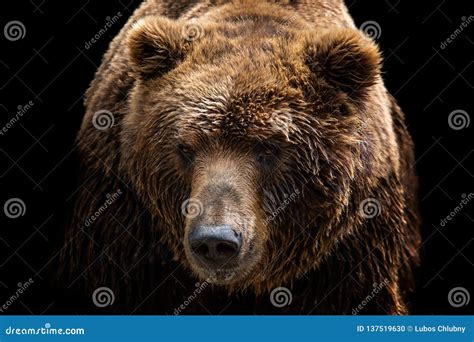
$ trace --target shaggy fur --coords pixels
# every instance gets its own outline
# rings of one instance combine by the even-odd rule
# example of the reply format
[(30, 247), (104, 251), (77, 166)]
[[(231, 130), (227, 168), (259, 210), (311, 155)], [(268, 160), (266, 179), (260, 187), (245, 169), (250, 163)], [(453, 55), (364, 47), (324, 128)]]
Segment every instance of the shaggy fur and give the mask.
[[(85, 116), (78, 138), (82, 167), (82, 187), (78, 193), (73, 220), (68, 229), (68, 247), (65, 254), (72, 276), (84, 275), (89, 292), (102, 285), (114, 289), (117, 309), (171, 314), (196, 291), (195, 282), (210, 282), (182, 313), (277, 313), (348, 314), (373, 292), (374, 285), (383, 284), (361, 312), (406, 314), (405, 296), (412, 286), (412, 269), (418, 260), (417, 251), (419, 240), (412, 144), (400, 109), (384, 87), (380, 71), (381, 56), (376, 45), (356, 30), (342, 0), (286, 1), (183, 1), (149, 0), (143, 3), (112, 43), (87, 93)], [(190, 255), (186, 237), (195, 225), (223, 220), (243, 235), (243, 243), (239, 266), (227, 274), (213, 274), (196, 263)], [(292, 290), (292, 303), (280, 309), (270, 304), (270, 292), (281, 285)], [(114, 113), (114, 126), (103, 131), (93, 127), (94, 114), (102, 109)], [(188, 197), (200, 201), (204, 211), (198, 218), (186, 218), (182, 213), (182, 204)], [(361, 214), (361, 204), (370, 197), (380, 203), (380, 211), (371, 219)], [(83, 223), (119, 188), (122, 193), (88, 226)]]

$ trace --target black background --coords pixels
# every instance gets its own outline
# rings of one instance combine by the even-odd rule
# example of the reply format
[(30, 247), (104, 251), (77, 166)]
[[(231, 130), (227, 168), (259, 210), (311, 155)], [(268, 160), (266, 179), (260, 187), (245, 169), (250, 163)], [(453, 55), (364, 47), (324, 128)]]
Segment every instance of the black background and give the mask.
[[(4, 126), (15, 114), (19, 107), (31, 101), (35, 104), (0, 138), (1, 145), (0, 156), (1, 206), (11, 198), (20, 198), (26, 205), (25, 215), (12, 220), (0, 212), (0, 305), (16, 291), (18, 283), (24, 283), (31, 277), (35, 283), (4, 313), (11, 314), (28, 314), (81, 313), (81, 308), (90, 305), (91, 298), (79, 298), (63, 285), (57, 285), (58, 264), (57, 255), (61, 247), (65, 220), (72, 196), (79, 185), (76, 181), (78, 161), (75, 153), (74, 140), (83, 114), (82, 97), (110, 41), (141, 1), (22, 1), (2, 1), (0, 29), (13, 20), (21, 20), (27, 32), (22, 40), (10, 41), (0, 34), (0, 127)], [(448, 302), (448, 292), (455, 287), (465, 287), (472, 295), (473, 253), (473, 203), (465, 207), (443, 227), (439, 223), (462, 201), (462, 195), (473, 192), (473, 158), (473, 123), (464, 129), (454, 130), (448, 125), (448, 115), (455, 110), (464, 110), (472, 118), (474, 93), (473, 84), (474, 20), (443, 50), (440, 46), (473, 12), (467, 2), (428, 1), (424, 4), (418, 1), (357, 1), (346, 1), (357, 27), (368, 21), (376, 21), (381, 29), (377, 40), (384, 54), (384, 76), (387, 88), (395, 97), (406, 114), (409, 129), (413, 136), (416, 149), (416, 166), (420, 182), (420, 200), (423, 216), (422, 266), (417, 270), (417, 292), (410, 298), (411, 312), (415, 314), (473, 314), (469, 306), (453, 307)], [(123, 15), (89, 50), (84, 45), (105, 25), (108, 16), (112, 17), (119, 12)]]

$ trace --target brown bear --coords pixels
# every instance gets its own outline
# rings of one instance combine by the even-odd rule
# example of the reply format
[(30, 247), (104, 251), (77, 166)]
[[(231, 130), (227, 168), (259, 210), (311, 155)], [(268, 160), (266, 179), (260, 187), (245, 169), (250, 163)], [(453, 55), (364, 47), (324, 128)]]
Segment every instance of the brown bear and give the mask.
[(412, 142), (404, 123), (404, 115), (385, 87), (381, 76), (381, 55), (376, 44), (356, 28), (342, 0), (286, 1), (201, 1), (145, 0), (111, 44), (85, 97), (86, 113), (78, 137), (82, 172), (72, 221), (69, 226), (65, 258), (74, 283), (82, 276), (91, 294), (98, 287), (109, 287), (115, 298), (114, 307), (120, 312), (227, 314), (304, 314), (407, 313), (406, 296), (413, 287), (413, 269), (418, 261), (419, 230)]

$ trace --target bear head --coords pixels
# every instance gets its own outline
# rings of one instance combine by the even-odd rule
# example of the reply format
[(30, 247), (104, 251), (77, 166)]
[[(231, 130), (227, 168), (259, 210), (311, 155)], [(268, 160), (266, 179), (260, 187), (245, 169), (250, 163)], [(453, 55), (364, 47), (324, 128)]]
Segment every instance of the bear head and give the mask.
[(174, 259), (185, 265), (199, 278), (231, 289), (248, 287), (265, 288), (293, 280), (318, 266), (336, 244), (349, 234), (360, 218), (347, 214), (355, 208), (353, 193), (370, 185), (370, 181), (378, 172), (370, 163), (382, 153), (371, 142), (371, 114), (365, 105), (380, 80), (380, 55), (375, 44), (351, 27), (316, 32), (298, 20), (269, 14), (243, 17), (229, 15), (195, 20), (175, 20), (154, 16), (146, 17), (135, 24), (127, 35), (127, 50), (131, 76), (134, 81), (128, 100), (127, 114), (122, 120), (120, 169), (130, 181), (139, 199), (154, 217), (157, 226), (146, 228), (159, 230), (162, 242), (170, 249)]

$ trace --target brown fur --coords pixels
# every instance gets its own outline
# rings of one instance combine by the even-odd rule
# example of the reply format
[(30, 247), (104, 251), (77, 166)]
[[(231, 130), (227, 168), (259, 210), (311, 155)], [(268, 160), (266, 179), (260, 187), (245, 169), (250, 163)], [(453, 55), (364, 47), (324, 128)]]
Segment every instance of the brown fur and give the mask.
[[(214, 284), (186, 312), (203, 312), (202, 306), (216, 309), (232, 302), (226, 313), (262, 313), (283, 312), (269, 304), (269, 293), (277, 286), (287, 286), (293, 293), (293, 303), (284, 309), (289, 313), (349, 313), (373, 290), (373, 284), (388, 282), (366, 308), (366, 312), (407, 313), (404, 297), (411, 288), (412, 267), (416, 264), (419, 240), (412, 144), (399, 108), (386, 90), (380, 75), (381, 58), (376, 45), (357, 31), (341, 0), (327, 0), (278, 2), (262, 1), (207, 2), (146, 0), (113, 41), (87, 93), (85, 117), (78, 138), (83, 170), (82, 187), (77, 196), (74, 220), (70, 226), (68, 250), (73, 275), (84, 271), (90, 288), (108, 285), (121, 294), (118, 302), (128, 302), (132, 307), (145, 301), (154, 312), (169, 313), (191, 294), (194, 282), (207, 280)], [(244, 239), (238, 267), (228, 274), (216, 275), (197, 264), (190, 255), (186, 237), (196, 224), (229, 223)], [(83, 221), (102, 204), (106, 195), (121, 189), (123, 195), (88, 228)], [(113, 112), (115, 125), (107, 130), (94, 129), (91, 118), (99, 109)], [(204, 213), (196, 218), (185, 218), (181, 212), (182, 203), (190, 197), (202, 203)], [(381, 204), (380, 214), (368, 220), (360, 214), (360, 204), (367, 198), (374, 198)], [(197, 37), (186, 31), (197, 27)], [(297, 193), (289, 203), (284, 200)], [(121, 276), (125, 271), (131, 278)]]

